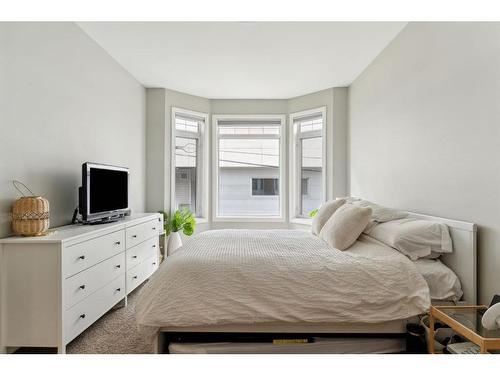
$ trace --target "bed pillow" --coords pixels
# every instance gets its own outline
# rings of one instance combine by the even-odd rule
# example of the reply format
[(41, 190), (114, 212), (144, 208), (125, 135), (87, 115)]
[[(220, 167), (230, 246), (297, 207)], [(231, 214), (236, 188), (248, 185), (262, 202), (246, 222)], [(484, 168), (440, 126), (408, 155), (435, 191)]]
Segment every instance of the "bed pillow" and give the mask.
[(431, 254), (427, 256), (423, 257), (423, 259), (435, 259), (439, 258), (442, 254), (442, 253), (431, 251)]
[(344, 250), (350, 247), (357, 239), (370, 221), (372, 213), (372, 209), (368, 207), (362, 207), (350, 204), (344, 204), (336, 210), (332, 216), (327, 221), (321, 230), (319, 237), (325, 241), (331, 246), (340, 250)]
[(463, 293), (460, 281), (456, 274), (439, 260), (424, 259), (420, 259), (414, 262), (414, 263), (419, 272), (425, 279), (429, 287), (431, 299), (435, 300), (452, 301), (458, 301), (462, 297)]
[(321, 206), (317, 213), (313, 218), (311, 226), (311, 230), (313, 234), (318, 235), (321, 231), (324, 225), (337, 209), (346, 203), (346, 199), (335, 199), (337, 200), (332, 200), (325, 203)]
[(369, 201), (363, 200), (357, 200), (352, 203), (358, 205), (364, 207), (368, 207), (372, 208), (372, 220), (381, 223), (404, 218), (408, 217), (408, 213), (398, 210), (379, 205)]
[(396, 249), (407, 256), (412, 260), (431, 256), (432, 253), (448, 253), (452, 252), (452, 241), (449, 232), (448, 227), (444, 224), (422, 219), (406, 218), (408, 219), (400, 219), (378, 224), (370, 228), (367, 234), (385, 244)]
[(336, 199), (345, 199), (346, 203), (353, 203), (361, 201), (361, 199), (359, 198), (347, 196), (348, 197), (340, 197), (342, 198), (337, 197)]

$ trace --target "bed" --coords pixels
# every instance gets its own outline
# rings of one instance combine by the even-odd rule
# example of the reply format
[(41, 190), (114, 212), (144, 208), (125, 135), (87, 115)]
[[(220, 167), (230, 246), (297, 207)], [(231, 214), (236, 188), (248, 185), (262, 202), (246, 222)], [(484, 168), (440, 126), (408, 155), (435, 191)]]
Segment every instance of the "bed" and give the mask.
[[(428, 286), (409, 259), (393, 249), (385, 247), (365, 236), (361, 236), (352, 247), (343, 252), (333, 249), (317, 237), (305, 231), (293, 230), (222, 230), (205, 232), (197, 236), (164, 263), (141, 292), (136, 309), (136, 317), (141, 330), (152, 338), (159, 352), (167, 341), (236, 341), (242, 339), (296, 338), (301, 335), (383, 337), (401, 337), (409, 319), (427, 311), (430, 301)], [(443, 222), (449, 226), (456, 251), (443, 257), (443, 262), (449, 265), (462, 280), (464, 299), (475, 304), (475, 225), (467, 223), (420, 215), (413, 216)]]

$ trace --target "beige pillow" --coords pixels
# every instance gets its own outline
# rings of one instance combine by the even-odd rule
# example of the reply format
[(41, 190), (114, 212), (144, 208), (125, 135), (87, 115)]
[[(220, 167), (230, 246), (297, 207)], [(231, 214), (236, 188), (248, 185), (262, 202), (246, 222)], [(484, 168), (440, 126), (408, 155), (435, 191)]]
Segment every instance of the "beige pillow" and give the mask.
[(325, 241), (331, 246), (340, 250), (344, 250), (350, 247), (357, 239), (371, 220), (372, 210), (370, 207), (365, 207), (349, 204), (345, 204), (335, 211), (335, 212), (325, 224), (320, 232), (319, 237)]
[(331, 200), (323, 204), (320, 208), (317, 213), (313, 218), (311, 226), (311, 230), (313, 234), (318, 235), (325, 224), (328, 220), (334, 213), (337, 209), (346, 203), (346, 199), (338, 199), (334, 200)]

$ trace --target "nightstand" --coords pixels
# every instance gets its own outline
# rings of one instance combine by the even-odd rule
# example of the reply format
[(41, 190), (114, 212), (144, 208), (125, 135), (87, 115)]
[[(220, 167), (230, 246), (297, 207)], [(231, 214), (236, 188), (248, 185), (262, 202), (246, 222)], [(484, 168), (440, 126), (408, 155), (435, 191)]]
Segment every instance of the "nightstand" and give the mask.
[(452, 328), (456, 333), (466, 338), (480, 347), (480, 352), (484, 354), (491, 350), (496, 350), (500, 349), (500, 329), (494, 330), (488, 330), (483, 327), (481, 321), (483, 314), (487, 310), (487, 306), (431, 306), (429, 316), (429, 330), (428, 351), (433, 354), (435, 353), (434, 346), (434, 322), (438, 320)]

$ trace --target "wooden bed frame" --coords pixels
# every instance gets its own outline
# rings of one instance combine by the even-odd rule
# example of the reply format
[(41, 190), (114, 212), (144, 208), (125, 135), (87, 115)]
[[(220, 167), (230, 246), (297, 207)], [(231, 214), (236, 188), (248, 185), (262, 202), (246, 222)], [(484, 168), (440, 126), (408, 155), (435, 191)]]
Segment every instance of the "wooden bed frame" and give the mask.
[[(204, 327), (161, 327), (155, 339), (155, 345), (154, 352), (159, 353), (168, 353), (168, 343), (173, 342), (215, 342), (219, 341), (252, 342), (268, 342), (272, 339), (278, 339), (318, 337), (403, 337), (406, 333), (406, 324), (409, 320), (401, 320), (391, 321), (389, 316), (388, 321), (380, 324), (362, 324), (352, 323), (330, 324), (290, 323), (272, 322), (264, 324), (234, 325), (227, 325)], [(453, 253), (442, 255), (441, 260), (456, 273), (461, 281), (463, 292), (462, 302), (471, 305), (477, 304), (477, 250), (476, 246), (477, 230), (476, 224), (416, 213), (408, 212), (409, 217), (424, 219), (446, 224), (449, 228), (453, 244)]]

